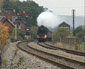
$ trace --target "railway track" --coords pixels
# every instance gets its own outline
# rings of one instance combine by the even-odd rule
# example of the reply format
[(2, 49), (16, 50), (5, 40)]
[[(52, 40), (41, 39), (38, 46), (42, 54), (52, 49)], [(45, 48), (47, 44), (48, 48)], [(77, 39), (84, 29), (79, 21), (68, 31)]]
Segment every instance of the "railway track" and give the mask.
[(58, 50), (58, 49), (66, 52), (69, 53), (76, 55), (83, 56), (85, 57), (85, 53), (83, 52), (76, 51), (72, 50), (64, 49), (66, 48), (61, 48), (51, 44), (47, 43), (36, 43), (39, 44), (41, 46), (49, 49)]
[[(17, 45), (18, 48), (28, 53), (32, 54), (41, 58), (54, 64), (56, 64), (63, 68), (64, 69), (85, 69), (85, 65), (84, 67), (85, 63), (83, 62), (82, 62), (70, 59), (71, 58), (66, 58), (62, 56), (55, 55), (51, 53), (37, 49), (35, 46), (30, 45), (30, 42), (28, 46), (28, 42), (19, 42)], [(34, 45), (35, 45), (35, 44), (34, 43)], [(34, 49), (34, 47), (35, 47), (35, 48)], [(51, 46), (51, 48), (52, 48), (52, 47)]]

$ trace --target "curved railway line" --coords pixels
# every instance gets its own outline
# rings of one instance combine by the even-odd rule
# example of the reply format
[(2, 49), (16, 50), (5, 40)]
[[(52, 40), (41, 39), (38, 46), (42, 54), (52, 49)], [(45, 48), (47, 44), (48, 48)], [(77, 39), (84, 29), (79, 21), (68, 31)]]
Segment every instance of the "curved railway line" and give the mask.
[(68, 53), (75, 54), (73, 55), (85, 56), (85, 53), (83, 52), (76, 51), (72, 50), (64, 49), (66, 48), (61, 48), (51, 44), (45, 43), (36, 43), (43, 47), (50, 49), (56, 50), (60, 49), (58, 50), (62, 50)]
[[(21, 50), (34, 55), (39, 57), (53, 64), (57, 64), (58, 65), (64, 69), (85, 69), (85, 62), (82, 62), (68, 58), (61, 56), (56, 55), (45, 51), (40, 50), (29, 45), (28, 46), (29, 43), (25, 41), (26, 42), (19, 42), (17, 45), (18, 48), (21, 49)], [(54, 49), (54, 47), (50, 47), (50, 49)], [(38, 46), (39, 46), (39, 45), (38, 44)], [(48, 48), (48, 47), (47, 46), (47, 48)]]

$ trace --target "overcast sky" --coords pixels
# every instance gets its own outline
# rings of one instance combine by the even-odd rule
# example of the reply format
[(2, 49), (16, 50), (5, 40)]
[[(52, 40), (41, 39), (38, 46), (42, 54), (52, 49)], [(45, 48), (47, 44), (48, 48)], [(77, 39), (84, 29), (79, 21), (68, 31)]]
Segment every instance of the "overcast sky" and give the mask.
[[(85, 0), (33, 0), (34, 1), (41, 6), (44, 6), (42, 7), (47, 8), (55, 13), (55, 14), (60, 15), (72, 15), (72, 10), (75, 9), (75, 15), (78, 16), (84, 16), (84, 12), (85, 6), (84, 8), (85, 4), (85, 1), (84, 3)], [(24, 1), (22, 0), (20, 0), (22, 1)], [(24, 0), (25, 1), (27, 0)]]

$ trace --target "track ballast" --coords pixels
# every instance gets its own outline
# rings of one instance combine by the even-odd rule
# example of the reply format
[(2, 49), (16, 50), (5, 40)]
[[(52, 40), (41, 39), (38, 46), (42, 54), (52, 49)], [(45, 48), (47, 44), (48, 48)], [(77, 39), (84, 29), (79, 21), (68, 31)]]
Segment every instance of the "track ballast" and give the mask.
[(44, 59), (52, 63), (54, 63), (65, 69), (75, 69), (80, 68), (81, 69), (85, 69), (85, 65), (84, 67), (85, 63), (74, 60), (70, 59), (71, 58), (66, 58), (62, 56), (55, 55), (44, 51), (39, 50), (28, 45), (28, 42), (19, 42), (17, 45), (18, 48), (26, 52), (34, 55)]

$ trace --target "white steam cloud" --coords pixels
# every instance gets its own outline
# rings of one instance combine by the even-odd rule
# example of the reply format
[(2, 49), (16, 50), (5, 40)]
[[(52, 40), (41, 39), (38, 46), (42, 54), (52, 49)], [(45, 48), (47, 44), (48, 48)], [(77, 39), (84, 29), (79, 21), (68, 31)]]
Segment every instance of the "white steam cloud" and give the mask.
[(37, 21), (38, 26), (44, 25), (45, 26), (49, 28), (55, 28), (59, 23), (58, 17), (53, 13), (49, 11), (44, 11), (46, 12), (43, 12), (38, 16)]

